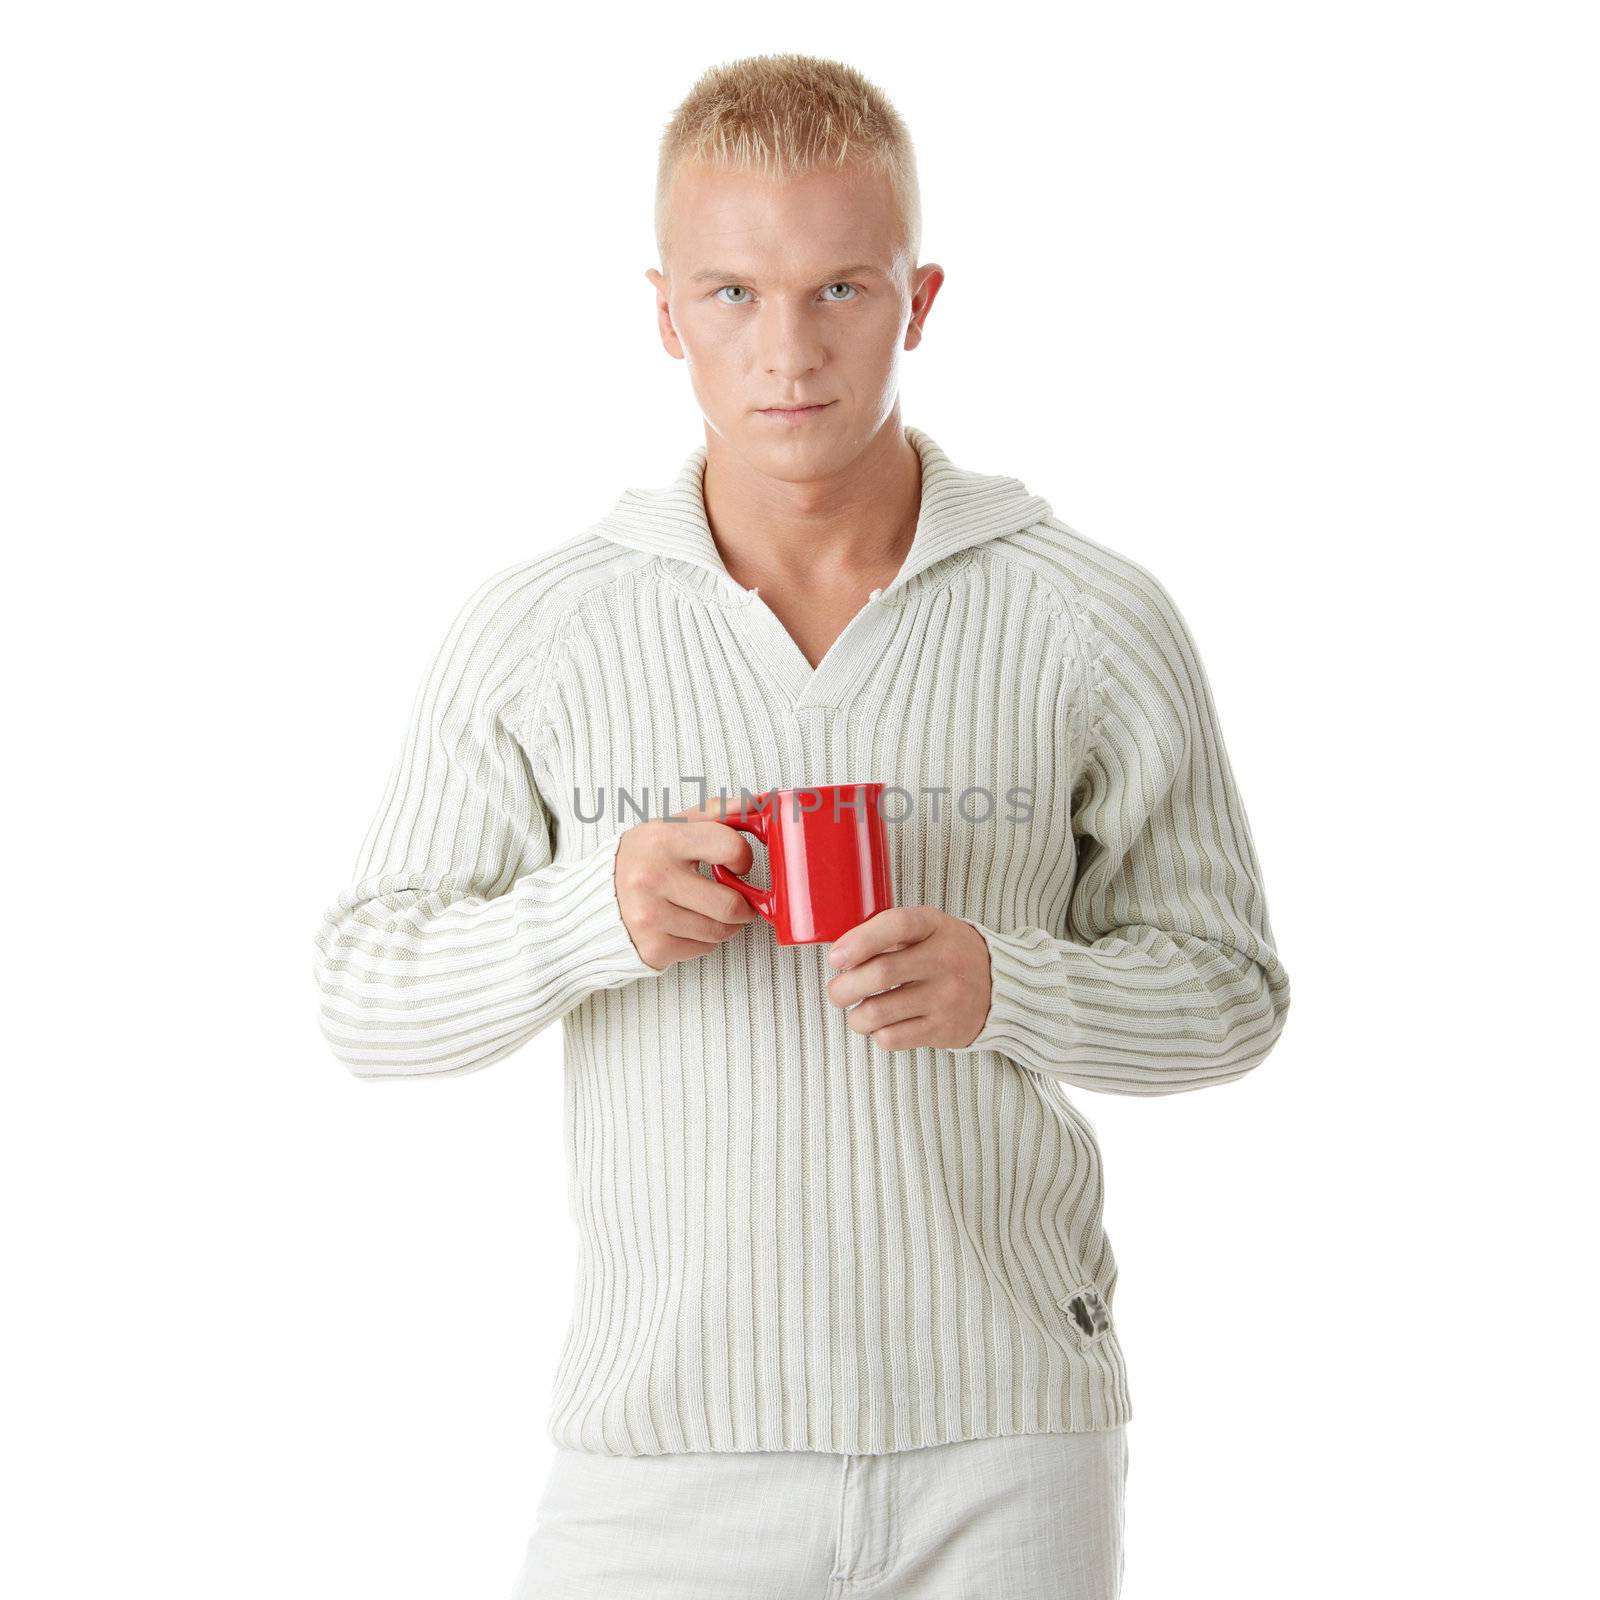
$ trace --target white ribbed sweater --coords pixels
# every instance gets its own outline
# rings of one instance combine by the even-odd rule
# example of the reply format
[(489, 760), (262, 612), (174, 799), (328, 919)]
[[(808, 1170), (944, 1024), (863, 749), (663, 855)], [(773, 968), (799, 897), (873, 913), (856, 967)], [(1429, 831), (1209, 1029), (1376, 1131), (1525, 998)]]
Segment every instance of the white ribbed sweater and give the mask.
[[(701, 445), (666, 487), (630, 490), (588, 531), (484, 581), (459, 612), (416, 697), (410, 731), (347, 887), (325, 911), (315, 938), (321, 1027), (337, 1058), (362, 1078), (470, 1072), (507, 1056), (560, 1016), (565, 1026), (565, 1141), (580, 1268), (548, 1426), (556, 1443), (607, 1454), (774, 1449), (881, 1452), (981, 1436), (1108, 1428), (1132, 1415), (1122, 1354), (1109, 1312), (1118, 1269), (1102, 1225), (1102, 1163), (1093, 1131), (1062, 1086), (1136, 1094), (1172, 1093), (1235, 1079), (1266, 1057), (1286, 1021), (1290, 983), (1274, 949), (1260, 869), (1199, 656), (1174, 602), (1150, 572), (1057, 520), (1018, 480), (959, 469), (921, 429), (905, 428), (923, 468), (921, 513), (908, 557), (891, 583), (861, 608), (814, 670), (774, 614), (725, 570), (704, 514)], [(886, 1051), (854, 1031), (825, 995), (827, 945), (780, 947), (758, 919), (702, 957), (656, 971), (634, 949), (614, 897), (613, 860), (623, 828), (726, 791), (877, 780), (905, 790), (888, 830), (896, 903), (932, 905), (973, 922), (989, 946), (993, 1000), (983, 1030), (968, 1048)]]

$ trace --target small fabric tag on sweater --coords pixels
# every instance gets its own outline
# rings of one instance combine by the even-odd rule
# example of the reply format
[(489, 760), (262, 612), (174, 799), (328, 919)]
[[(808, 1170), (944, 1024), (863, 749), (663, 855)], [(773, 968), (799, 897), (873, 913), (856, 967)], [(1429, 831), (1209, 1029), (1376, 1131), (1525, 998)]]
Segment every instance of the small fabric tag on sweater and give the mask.
[(1080, 1345), (1087, 1346), (1102, 1338), (1111, 1327), (1109, 1310), (1097, 1287), (1090, 1282), (1078, 1286), (1059, 1298), (1055, 1303), (1064, 1308), (1078, 1336)]

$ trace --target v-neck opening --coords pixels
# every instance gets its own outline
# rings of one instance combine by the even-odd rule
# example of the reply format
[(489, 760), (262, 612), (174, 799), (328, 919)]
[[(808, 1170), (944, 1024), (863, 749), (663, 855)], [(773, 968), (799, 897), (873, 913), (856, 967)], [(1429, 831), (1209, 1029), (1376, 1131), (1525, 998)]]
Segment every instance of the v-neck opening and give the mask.
[(1050, 517), (1050, 506), (1016, 478), (975, 472), (957, 466), (924, 430), (905, 424), (904, 436), (920, 455), (922, 472), (918, 516), (909, 552), (893, 578), (852, 617), (815, 667), (768, 605), (729, 574), (707, 520), (703, 491), (707, 452), (703, 444), (689, 452), (672, 482), (659, 488), (628, 488), (592, 532), (615, 543), (647, 552), (678, 572), (672, 579), (726, 609), (746, 646), (792, 709), (839, 706), (869, 669), (871, 642), (880, 637), (883, 614), (922, 589), (923, 574), (943, 566), (951, 576), (983, 544)]
[(734, 610), (752, 645), (787, 696), (793, 709), (837, 704), (839, 696), (855, 681), (847, 675), (852, 663), (858, 660), (867, 633), (881, 620), (886, 609), (880, 598), (868, 600), (851, 616), (814, 667), (794, 637), (758, 591), (746, 589), (745, 602)]

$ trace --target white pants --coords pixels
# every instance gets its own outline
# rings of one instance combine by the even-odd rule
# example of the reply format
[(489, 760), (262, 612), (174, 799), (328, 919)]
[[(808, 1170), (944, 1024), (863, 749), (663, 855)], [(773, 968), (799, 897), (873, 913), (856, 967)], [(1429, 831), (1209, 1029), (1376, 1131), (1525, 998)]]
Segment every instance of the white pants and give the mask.
[(558, 1448), (511, 1600), (872, 1600), (1115, 1600), (1120, 1588), (1127, 1444), (1125, 1425), (1110, 1430), (974, 1439), (878, 1455), (793, 1451), (717, 1452), (615, 1458)]

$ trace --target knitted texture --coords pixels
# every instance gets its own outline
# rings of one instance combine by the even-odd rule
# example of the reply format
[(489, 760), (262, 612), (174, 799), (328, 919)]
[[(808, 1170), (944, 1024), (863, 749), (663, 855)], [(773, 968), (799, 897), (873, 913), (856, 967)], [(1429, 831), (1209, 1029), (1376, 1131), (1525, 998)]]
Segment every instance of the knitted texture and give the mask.
[[(1141, 565), (1075, 532), (1017, 480), (960, 469), (922, 429), (905, 428), (922, 461), (921, 513), (909, 555), (813, 668), (772, 611), (726, 572), (704, 514), (702, 445), (664, 487), (627, 489), (600, 523), (482, 583), (457, 614), (418, 691), (404, 745), (345, 890), (324, 910), (314, 941), (321, 1028), (335, 1056), (361, 1078), (474, 1072), (513, 1053), (559, 1017), (564, 1022), (564, 1131), (579, 1274), (548, 1421), (555, 1443), (609, 1455), (792, 1448), (871, 1454), (983, 1436), (1108, 1429), (1133, 1414), (1112, 1305), (1118, 1268), (1102, 1222), (1102, 1165), (1094, 1132), (1065, 1090), (1168, 1094), (1238, 1079), (1272, 1050), (1290, 1008), (1289, 978), (1275, 950), (1258, 861), (1199, 655), (1172, 598)], [(615, 899), (614, 858), (624, 829), (718, 793), (881, 781), (897, 904), (928, 904), (973, 923), (988, 947), (993, 998), (981, 1032), (965, 1049), (882, 1050), (826, 998), (828, 945), (781, 947), (758, 919), (703, 956), (656, 971), (637, 954)]]

